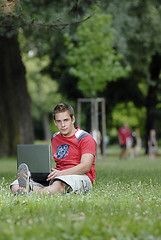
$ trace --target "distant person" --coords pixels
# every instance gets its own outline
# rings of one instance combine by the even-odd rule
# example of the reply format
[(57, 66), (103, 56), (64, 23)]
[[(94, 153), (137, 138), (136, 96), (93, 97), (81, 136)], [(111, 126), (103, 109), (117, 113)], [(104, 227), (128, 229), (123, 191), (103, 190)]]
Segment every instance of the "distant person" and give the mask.
[(122, 127), (119, 129), (118, 134), (118, 139), (121, 150), (120, 155), (119, 154), (120, 159), (122, 158), (126, 158), (127, 156), (127, 147), (129, 147), (131, 143), (131, 131), (128, 127), (128, 124), (126, 123), (124, 123)]
[(157, 154), (158, 148), (158, 144), (156, 138), (156, 132), (153, 128), (152, 130), (151, 128), (148, 141), (148, 151), (149, 157), (151, 160), (155, 158)]
[(32, 181), (30, 172), (27, 165), (23, 163), (19, 166), (18, 171), (18, 178), (12, 183), (10, 187), (13, 193), (20, 195), (26, 194), (32, 191), (41, 194), (51, 194), (53, 195), (59, 193), (61, 194), (65, 192), (71, 191), (81, 193), (85, 192), (92, 189), (92, 185), (95, 178), (95, 166), (96, 142), (90, 134), (83, 130), (78, 127), (74, 127), (75, 120), (73, 108), (69, 105), (65, 103), (61, 103), (56, 105), (53, 111), (53, 116), (54, 122), (57, 127), (59, 131), (52, 136), (52, 151), (54, 160), (56, 163), (56, 168), (52, 168), (50, 173), (47, 178), (48, 186), (43, 186), (39, 184)]
[(101, 155), (101, 141), (102, 137), (100, 131), (96, 129), (95, 128), (92, 132), (92, 135), (95, 140), (97, 144), (97, 154), (100, 155)]
[(136, 146), (135, 153), (137, 157), (139, 154), (140, 154), (142, 146), (142, 140), (140, 136), (140, 132), (139, 128), (136, 128), (135, 132), (136, 134), (136, 143), (137, 141)]
[(137, 141), (136, 132), (134, 131), (132, 131), (131, 136), (131, 146), (130, 153), (130, 157), (133, 158), (136, 156), (136, 149)]

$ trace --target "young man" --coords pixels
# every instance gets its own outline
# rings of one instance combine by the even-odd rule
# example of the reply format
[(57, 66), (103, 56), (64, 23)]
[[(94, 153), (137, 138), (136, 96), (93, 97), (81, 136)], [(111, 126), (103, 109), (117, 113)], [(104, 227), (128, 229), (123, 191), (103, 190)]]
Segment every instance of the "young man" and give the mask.
[(69, 105), (65, 103), (60, 103), (54, 108), (53, 113), (54, 123), (58, 128), (59, 132), (55, 133), (52, 137), (52, 147), (53, 157), (56, 163), (56, 168), (52, 170), (47, 179), (49, 186), (45, 187), (37, 183), (33, 182), (30, 178), (30, 173), (28, 168), (26, 164), (21, 164), (18, 170), (18, 179), (11, 184), (11, 189), (13, 193), (22, 194), (26, 194), (32, 190), (38, 193), (43, 194), (51, 194), (64, 193), (64, 191), (85, 192), (92, 189), (92, 185), (95, 178), (95, 163), (96, 143), (92, 136), (88, 133), (80, 129), (79, 127), (75, 128), (74, 125), (75, 121), (74, 112), (73, 108)]

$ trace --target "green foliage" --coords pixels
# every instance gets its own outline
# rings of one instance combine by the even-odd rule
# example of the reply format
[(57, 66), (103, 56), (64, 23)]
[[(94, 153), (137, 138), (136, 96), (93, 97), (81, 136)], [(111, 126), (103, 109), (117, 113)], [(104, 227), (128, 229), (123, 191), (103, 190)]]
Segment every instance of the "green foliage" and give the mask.
[(40, 119), (41, 115), (43, 112), (50, 113), (52, 112), (53, 108), (61, 99), (61, 95), (57, 92), (58, 86), (58, 85), (55, 81), (51, 79), (49, 75), (45, 74), (41, 74), (41, 70), (49, 63), (49, 60), (47, 56), (44, 56), (44, 57), (40, 59), (35, 57), (24, 56), (24, 63), (26, 67), (27, 74), (26, 74), (29, 93), (31, 97), (32, 103), (32, 114), (34, 118), (39, 119)]
[(114, 37), (114, 30), (111, 26), (111, 16), (107, 14), (102, 14), (98, 13), (90, 19), (79, 26), (78, 27), (75, 35), (73, 38), (66, 34), (66, 42), (68, 50), (68, 54), (67, 59), (70, 66), (71, 66), (69, 70), (71, 75), (73, 75), (79, 78), (78, 88), (83, 92), (84, 96), (91, 97), (96, 97), (98, 92), (104, 91), (107, 82), (116, 80), (121, 77), (126, 76), (130, 69), (129, 65), (125, 66), (122, 66), (121, 61), (123, 57), (122, 55), (116, 53), (113, 47)]
[(4, 167), (0, 169), (0, 238), (13, 240), (30, 239), (40, 240), (49, 239), (55, 240), (60, 239), (65, 240), (69, 239), (76, 240), (101, 240), (105, 239), (126, 240), (159, 240), (161, 236), (160, 206), (161, 202), (160, 196), (161, 192), (160, 181), (161, 161), (160, 157), (154, 161), (150, 161), (146, 156), (140, 156), (135, 159), (130, 159), (120, 161), (116, 155), (120, 149), (111, 147), (108, 149), (106, 159), (100, 158), (96, 165), (97, 175), (97, 179), (91, 192), (84, 195), (71, 194), (52, 196), (39, 196), (34, 194), (24, 197), (17, 197), (12, 194), (7, 186), (16, 178), (16, 160), (0, 159), (0, 164)]
[[(63, 0), (57, 1), (47, 1), (43, 0), (39, 1), (35, 0), (22, 0), (24, 1), (16, 0), (12, 1), (8, 0), (1, 0), (0, 9), (0, 35), (4, 35), (10, 37), (18, 33), (16, 32), (23, 29), (26, 33), (31, 34), (31, 31), (36, 32), (41, 35), (40, 29), (44, 32), (63, 30), (68, 27), (72, 25), (80, 23), (85, 20), (81, 18), (82, 13), (91, 5), (91, 2), (83, 0), (79, 3), (74, 1), (67, 2)], [(87, 16), (89, 17), (91, 13)], [(94, 0), (93, 3), (96, 1)]]
[(118, 136), (118, 128), (122, 126), (124, 122), (127, 122), (130, 128), (132, 129), (139, 128), (142, 137), (144, 134), (145, 123), (146, 115), (146, 111), (145, 107), (140, 108), (135, 107), (134, 103), (132, 102), (128, 102), (126, 103), (118, 103), (113, 110), (111, 116), (112, 114), (112, 120), (113, 126), (110, 130), (110, 132), (109, 134), (111, 138), (117, 138)]
[(142, 108), (136, 108), (132, 101), (127, 103), (118, 103), (114, 109), (112, 113), (113, 123), (116, 126), (122, 126), (124, 122), (126, 122), (130, 125), (129, 126), (133, 128), (137, 126), (141, 127), (143, 130), (143, 125), (145, 121), (146, 111), (144, 107)]
[(161, 27), (160, 23), (161, 19), (161, 15), (160, 2), (157, 0), (154, 1), (150, 0), (145, 0), (144, 2), (140, 0), (136, 1), (116, 0), (115, 1), (103, 3), (102, 8), (104, 5), (104, 11), (108, 11), (113, 17), (112, 25), (116, 31), (115, 45), (118, 51), (126, 56), (124, 59), (132, 65), (132, 71), (133, 81), (139, 82), (143, 82), (146, 89), (154, 81), (155, 85), (155, 79), (152, 79), (153, 77), (150, 71), (150, 65), (152, 61), (152, 57), (156, 52), (160, 53), (161, 46), (160, 42), (161, 32)]

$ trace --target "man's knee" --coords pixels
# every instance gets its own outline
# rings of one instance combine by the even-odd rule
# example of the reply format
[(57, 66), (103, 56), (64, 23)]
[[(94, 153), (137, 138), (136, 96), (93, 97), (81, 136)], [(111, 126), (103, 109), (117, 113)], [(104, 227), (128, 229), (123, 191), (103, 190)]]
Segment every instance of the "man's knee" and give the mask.
[(20, 185), (14, 184), (10, 187), (10, 188), (13, 193), (16, 193), (19, 186)]
[(64, 193), (64, 192), (67, 187), (67, 185), (61, 181), (59, 180), (54, 181), (50, 186), (52, 190), (53, 189), (54, 192), (57, 193)]

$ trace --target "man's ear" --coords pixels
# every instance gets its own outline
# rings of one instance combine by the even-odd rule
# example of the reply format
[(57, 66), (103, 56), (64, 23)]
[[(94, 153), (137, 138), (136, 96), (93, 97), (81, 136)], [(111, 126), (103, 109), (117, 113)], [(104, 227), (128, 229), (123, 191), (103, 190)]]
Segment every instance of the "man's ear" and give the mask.
[(72, 120), (73, 125), (75, 122), (75, 117), (73, 115)]
[(55, 119), (54, 121), (53, 119), (55, 126), (57, 126)]

